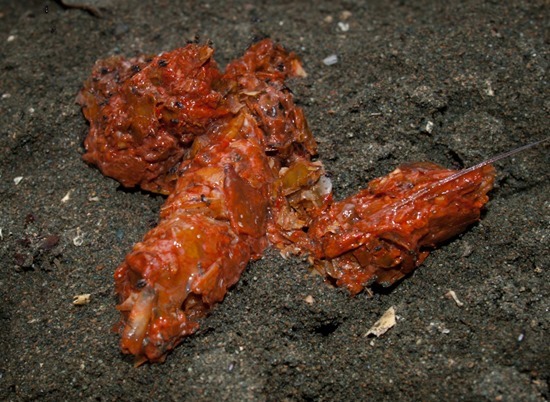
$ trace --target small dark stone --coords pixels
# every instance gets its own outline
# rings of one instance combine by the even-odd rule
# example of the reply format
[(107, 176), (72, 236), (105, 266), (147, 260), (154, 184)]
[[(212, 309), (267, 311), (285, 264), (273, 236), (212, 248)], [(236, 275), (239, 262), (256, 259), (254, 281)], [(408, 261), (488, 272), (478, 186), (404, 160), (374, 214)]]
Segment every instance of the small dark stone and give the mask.
[(53, 248), (59, 243), (60, 237), (61, 236), (55, 235), (47, 235), (42, 241), (39, 246), (39, 248), (45, 250), (49, 250)]
[(25, 218), (25, 222), (24, 220), (25, 225), (28, 225), (35, 222), (36, 220), (36, 216), (32, 213), (28, 213)]
[(20, 267), (26, 269), (31, 269), (34, 262), (34, 258), (31, 254), (19, 253), (15, 253), (14, 256), (15, 264)]

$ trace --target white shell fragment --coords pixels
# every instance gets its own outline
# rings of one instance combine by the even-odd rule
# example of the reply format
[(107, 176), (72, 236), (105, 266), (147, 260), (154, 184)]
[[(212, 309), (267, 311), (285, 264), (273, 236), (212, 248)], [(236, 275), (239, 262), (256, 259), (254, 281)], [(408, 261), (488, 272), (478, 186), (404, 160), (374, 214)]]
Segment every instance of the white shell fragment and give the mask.
[(88, 304), (90, 302), (90, 298), (91, 294), (80, 294), (82, 295), (77, 295), (73, 297), (73, 305), (75, 305), (79, 306)]
[(77, 227), (76, 230), (76, 235), (73, 239), (72, 241), (74, 245), (78, 247), (82, 245), (84, 242), (84, 234), (81, 230), (80, 227)]
[(445, 295), (446, 298), (454, 300), (457, 305), (457, 306), (461, 307), (465, 304), (459, 300), (456, 294), (453, 290), (449, 290)]
[(348, 23), (341, 21), (337, 23), (339, 28), (342, 32), (346, 32), (349, 31), (349, 23)]
[(379, 337), (385, 333), (396, 324), (395, 308), (392, 306), (385, 312), (379, 320), (375, 322), (375, 323), (368, 331), (365, 336), (373, 335)]
[(494, 91), (492, 87), (491, 82), (490, 80), (485, 80), (486, 87), (485, 90), (485, 94), (492, 97), (493, 96), (495, 95)]
[(17, 185), (22, 181), (23, 177), (24, 176), (17, 176), (19, 177), (15, 177), (13, 180), (15, 185)]
[(61, 200), (61, 202), (65, 203), (69, 201), (70, 199), (71, 194), (73, 190), (72, 188), (71, 190), (69, 190), (66, 194)]
[(338, 57), (336, 54), (332, 54), (323, 59), (323, 63), (328, 66), (330, 66), (336, 64), (338, 61)]

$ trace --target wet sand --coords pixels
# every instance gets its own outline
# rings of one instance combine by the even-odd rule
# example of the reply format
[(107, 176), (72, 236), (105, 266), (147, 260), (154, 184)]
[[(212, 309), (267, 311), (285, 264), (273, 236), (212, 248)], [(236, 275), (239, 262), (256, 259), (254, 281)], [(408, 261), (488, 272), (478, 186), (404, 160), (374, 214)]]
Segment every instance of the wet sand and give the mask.
[[(124, 189), (81, 160), (87, 125), (74, 99), (96, 60), (114, 54), (156, 53), (184, 45), (189, 39), (211, 40), (216, 48), (216, 60), (222, 65), (241, 54), (255, 39), (270, 37), (299, 54), (309, 77), (289, 83), (319, 143), (319, 154), (331, 176), (338, 199), (356, 192), (370, 179), (388, 173), (401, 163), (428, 160), (453, 168), (470, 165), (501, 152), (546, 137), (548, 124), (548, 7), (546, 1), (466, 2), (416, 1), (276, 2), (266, 5), (235, 1), (87, 1), (102, 6), (100, 18), (83, 9), (65, 8), (55, 1), (0, 2), (0, 351), (0, 401), (115, 400), (264, 400), (269, 401), (390, 400), (543, 401), (549, 399), (549, 283), (548, 144), (497, 163), (498, 179), (480, 223), (433, 253), (418, 271), (393, 288), (351, 297), (344, 290), (331, 288), (300, 259), (283, 260), (275, 251), (249, 266), (239, 283), (202, 323), (200, 332), (184, 341), (164, 363), (133, 368), (132, 359), (119, 353), (118, 336), (110, 331), (118, 316), (112, 274), (134, 243), (155, 224), (163, 197)], [(392, 305), (397, 313), (397, 325), (379, 339), (364, 336), (373, 323)], [(90, 304), (73, 306), (73, 296), (90, 293)], [(335, 54), (337, 63), (328, 66), (323, 60)], [(452, 289), (463, 306), (446, 296)]]

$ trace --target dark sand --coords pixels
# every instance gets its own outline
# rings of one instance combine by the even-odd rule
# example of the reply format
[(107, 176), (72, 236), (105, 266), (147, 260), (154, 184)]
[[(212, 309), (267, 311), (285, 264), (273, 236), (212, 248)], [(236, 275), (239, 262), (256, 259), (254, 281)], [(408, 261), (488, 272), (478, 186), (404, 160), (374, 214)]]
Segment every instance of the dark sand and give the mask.
[[(105, 0), (101, 19), (82, 9), (67, 9), (52, 1), (6, 1), (0, 1), (0, 400), (129, 400), (394, 400), (541, 401), (549, 399), (549, 282), (548, 145), (540, 146), (497, 164), (498, 180), (481, 222), (433, 253), (419, 270), (391, 290), (351, 298), (345, 291), (327, 286), (319, 276), (309, 275), (305, 261), (281, 259), (274, 251), (250, 266), (239, 283), (203, 323), (200, 332), (184, 341), (164, 363), (133, 368), (132, 359), (119, 353), (118, 336), (109, 331), (118, 318), (112, 273), (125, 254), (155, 222), (163, 197), (123, 189), (81, 160), (87, 124), (73, 99), (96, 59), (120, 52), (128, 56), (174, 49), (197, 35), (214, 43), (220, 65), (241, 54), (254, 39), (270, 36), (301, 56), (309, 77), (289, 83), (320, 144), (320, 155), (332, 177), (338, 198), (356, 192), (371, 178), (388, 173), (401, 162), (431, 160), (452, 168), (472, 164), (495, 154), (546, 136), (548, 124), (548, 38), (550, 15), (547, 1), (342, 1), (276, 1), (267, 6), (235, 1), (171, 1)], [(398, 313), (397, 325), (380, 339), (364, 337), (370, 326), (392, 305)], [(72, 304), (74, 295), (91, 293), (91, 303), (79, 307)], [(322, 60), (333, 53), (339, 57), (336, 65), (326, 66)], [(444, 296), (453, 289), (463, 306)]]

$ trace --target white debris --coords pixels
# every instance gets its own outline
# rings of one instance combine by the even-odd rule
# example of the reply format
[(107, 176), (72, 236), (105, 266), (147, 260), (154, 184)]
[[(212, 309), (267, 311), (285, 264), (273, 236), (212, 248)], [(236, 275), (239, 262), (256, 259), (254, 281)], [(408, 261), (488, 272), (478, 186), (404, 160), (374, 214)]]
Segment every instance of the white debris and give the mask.
[(309, 304), (313, 304), (315, 301), (313, 297), (314, 296), (308, 295), (304, 300), (305, 302)]
[(73, 189), (69, 190), (66, 194), (61, 200), (61, 202), (65, 203), (69, 201), (71, 193), (72, 193)]
[(435, 322), (430, 322), (429, 327), (430, 328), (428, 328), (430, 332), (434, 331), (434, 330), (439, 332), (443, 334), (449, 334), (450, 332), (450, 330), (446, 328), (445, 324), (441, 322), (437, 321)]
[(7, 38), (7, 42), (11, 42), (15, 40), (16, 36), (14, 35), (9, 35)]
[(396, 324), (395, 308), (392, 306), (386, 311), (378, 321), (376, 321), (374, 325), (369, 329), (365, 336), (373, 335), (379, 337), (385, 333)]
[(522, 333), (518, 336), (517, 340), (518, 342), (522, 342), (524, 338), (525, 335)]
[(91, 294), (80, 294), (82, 295), (77, 295), (73, 297), (73, 305), (77, 305), (78, 306), (87, 304), (90, 302), (90, 298)]
[(346, 32), (349, 31), (349, 23), (348, 23), (341, 21), (337, 23), (339, 28), (342, 32)]
[(486, 87), (485, 91), (486, 95), (491, 96), (491, 97), (495, 95), (494, 90), (493, 90), (491, 85), (491, 81), (487, 79), (485, 82), (486, 86)]
[(332, 54), (323, 59), (323, 63), (328, 66), (330, 66), (336, 64), (338, 61), (338, 57), (336, 54)]
[(15, 177), (13, 180), (15, 184), (16, 185), (17, 185), (22, 181), (23, 177), (24, 176), (17, 176), (19, 177)]
[(430, 134), (433, 132), (434, 124), (432, 121), (427, 121), (424, 128), (424, 131)]
[(464, 303), (459, 300), (456, 294), (453, 290), (449, 290), (445, 295), (446, 298), (454, 300), (457, 305), (457, 306), (461, 307), (464, 306)]
[(352, 16), (352, 12), (349, 11), (349, 10), (345, 10), (341, 12), (340, 17), (342, 20), (346, 20)]
[(80, 227), (77, 227), (76, 231), (76, 235), (73, 239), (73, 244), (78, 247), (82, 245), (84, 241), (84, 234), (81, 230)]

